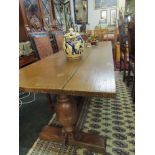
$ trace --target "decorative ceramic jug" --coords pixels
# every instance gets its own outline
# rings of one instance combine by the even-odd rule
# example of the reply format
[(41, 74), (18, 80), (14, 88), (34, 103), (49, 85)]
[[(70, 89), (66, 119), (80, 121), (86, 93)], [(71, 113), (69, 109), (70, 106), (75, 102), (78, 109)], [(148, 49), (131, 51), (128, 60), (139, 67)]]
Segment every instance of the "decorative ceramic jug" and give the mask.
[(84, 42), (80, 34), (76, 32), (74, 32), (73, 28), (70, 28), (69, 30), (70, 32), (66, 34), (65, 33), (64, 46), (64, 50), (66, 54), (67, 58), (73, 59), (77, 59), (81, 57), (84, 50)]

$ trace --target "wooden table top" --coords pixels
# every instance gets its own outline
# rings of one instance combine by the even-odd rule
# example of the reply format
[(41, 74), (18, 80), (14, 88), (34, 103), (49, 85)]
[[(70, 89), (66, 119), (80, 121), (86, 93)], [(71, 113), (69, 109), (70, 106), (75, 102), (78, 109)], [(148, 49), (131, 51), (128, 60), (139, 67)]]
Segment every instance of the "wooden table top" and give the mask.
[(83, 96), (89, 96), (110, 97), (114, 97), (116, 93), (115, 77), (114, 70), (114, 66), (112, 52), (112, 47), (111, 42), (102, 42), (97, 46), (90, 48), (86, 48), (81, 60), (67, 60), (67, 59), (63, 51), (61, 51), (56, 54), (50, 56), (37, 62), (23, 68), (19, 72), (19, 84), (20, 90), (32, 92), (40, 92), (44, 93), (63, 94)]

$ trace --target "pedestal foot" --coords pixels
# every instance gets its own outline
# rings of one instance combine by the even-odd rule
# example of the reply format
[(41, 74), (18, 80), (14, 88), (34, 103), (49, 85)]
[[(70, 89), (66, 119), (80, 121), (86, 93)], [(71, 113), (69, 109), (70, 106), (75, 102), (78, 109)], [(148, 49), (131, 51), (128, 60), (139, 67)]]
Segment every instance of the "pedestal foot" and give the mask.
[(106, 139), (102, 136), (92, 134), (81, 132), (80, 133), (76, 133), (73, 139), (69, 139), (69, 144), (76, 145), (87, 148), (90, 150), (95, 151), (102, 153), (105, 153), (106, 147)]
[(97, 151), (103, 153), (105, 153), (105, 149), (106, 147), (105, 142), (106, 144), (105, 138), (102, 136), (86, 133), (80, 132), (76, 132), (75, 125), (77, 118), (77, 107), (75, 102), (69, 97), (65, 95), (59, 95), (57, 99), (56, 110), (56, 114), (59, 121), (63, 126), (63, 128), (53, 127), (49, 126), (45, 126), (40, 134), (40, 138), (44, 140), (49, 140), (57, 142), (63, 142), (68, 144), (75, 145), (88, 148), (89, 149), (93, 151)]
[(39, 136), (41, 138), (39, 139), (52, 141), (59, 142), (65, 142), (65, 135), (62, 131), (62, 128), (55, 127), (45, 126), (42, 130)]

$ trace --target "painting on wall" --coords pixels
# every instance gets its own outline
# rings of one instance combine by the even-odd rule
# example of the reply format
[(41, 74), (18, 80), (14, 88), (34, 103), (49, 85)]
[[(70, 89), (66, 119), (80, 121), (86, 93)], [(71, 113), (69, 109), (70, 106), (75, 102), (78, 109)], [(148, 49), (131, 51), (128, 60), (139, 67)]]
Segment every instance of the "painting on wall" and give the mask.
[(102, 24), (105, 23), (103, 24), (107, 24), (107, 10), (101, 10), (101, 18)]
[(88, 22), (88, 4), (87, 0), (74, 0), (74, 7), (75, 19), (75, 23), (78, 24), (87, 24)]
[(64, 13), (65, 19), (66, 31), (70, 30), (68, 29), (74, 26), (73, 25), (73, 24), (71, 16), (70, 2), (69, 0), (68, 2), (64, 4)]
[(116, 25), (116, 11), (117, 10), (113, 9), (111, 10), (110, 11), (110, 24), (112, 25)]

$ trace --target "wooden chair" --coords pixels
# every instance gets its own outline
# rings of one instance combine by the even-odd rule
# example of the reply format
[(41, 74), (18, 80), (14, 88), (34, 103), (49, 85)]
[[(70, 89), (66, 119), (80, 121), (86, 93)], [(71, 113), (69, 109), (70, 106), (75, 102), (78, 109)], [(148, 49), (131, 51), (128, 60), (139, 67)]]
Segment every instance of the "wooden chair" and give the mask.
[(99, 29), (95, 29), (94, 31), (94, 35), (96, 39), (97, 37), (97, 40), (102, 41), (103, 37), (102, 36), (101, 30)]
[[(127, 79), (127, 86), (131, 85), (130, 84), (131, 78), (131, 72), (132, 74), (132, 79), (133, 83), (132, 90), (132, 96), (134, 101), (135, 99), (135, 26), (134, 22), (130, 22), (129, 24), (128, 22), (128, 31), (127, 35), (125, 34), (120, 33), (121, 32), (121, 28), (119, 28), (119, 32), (120, 48), (121, 52), (120, 63), (120, 70), (121, 72), (122, 63), (123, 65), (123, 81), (126, 81)], [(128, 44), (126, 44), (126, 42), (127, 40)]]
[(64, 35), (62, 34), (57, 34), (56, 37), (56, 39), (59, 51), (63, 50), (64, 48), (63, 44), (64, 42)]
[(101, 29), (100, 31), (102, 36), (102, 41), (108, 41), (109, 40), (108, 35), (108, 29), (106, 27), (105, 29)]
[(52, 41), (52, 46), (54, 50), (53, 52), (55, 53), (60, 51), (63, 50), (64, 46), (63, 48), (64, 39), (64, 35), (63, 32), (55, 30), (56, 31), (53, 31), (49, 32), (51, 43)]
[(32, 41), (33, 46), (36, 50), (34, 51), (37, 51), (36, 54), (39, 59), (42, 59), (52, 54), (53, 54), (53, 50), (51, 45), (49, 36), (47, 32), (32, 32), (34, 33), (29, 33), (30, 40)]
[[(34, 43), (32, 43), (34, 48), (37, 49), (34, 51), (38, 51), (36, 53), (36, 55), (39, 59), (43, 59), (52, 54), (53, 54), (53, 50), (50, 42), (50, 38), (47, 32), (32, 32), (34, 33), (29, 33), (30, 40)], [(50, 110), (53, 106), (52, 100), (51, 98), (51, 94), (46, 94), (47, 96), (49, 108)]]
[(128, 37), (129, 53), (129, 57), (128, 72), (127, 84), (128, 86), (130, 85), (131, 77), (131, 72), (133, 76), (132, 79), (133, 84), (132, 89), (132, 96), (134, 101), (135, 99), (135, 24), (134, 22), (130, 22), (128, 25)]
[(100, 41), (108, 41), (108, 29), (95, 29), (94, 32), (94, 36)]
[(125, 28), (123, 24), (119, 26), (119, 35), (120, 49), (120, 70), (121, 72), (123, 67), (123, 81), (125, 81), (127, 76), (126, 77), (127, 66), (128, 68), (127, 64), (129, 60), (128, 49), (127, 39), (128, 37), (125, 32)]
[(117, 50), (117, 46), (118, 36), (118, 29), (116, 28), (114, 32), (114, 36), (112, 40), (111, 38), (112, 47), (113, 53), (113, 57), (115, 63), (116, 61), (116, 57), (117, 53), (116, 55)]

